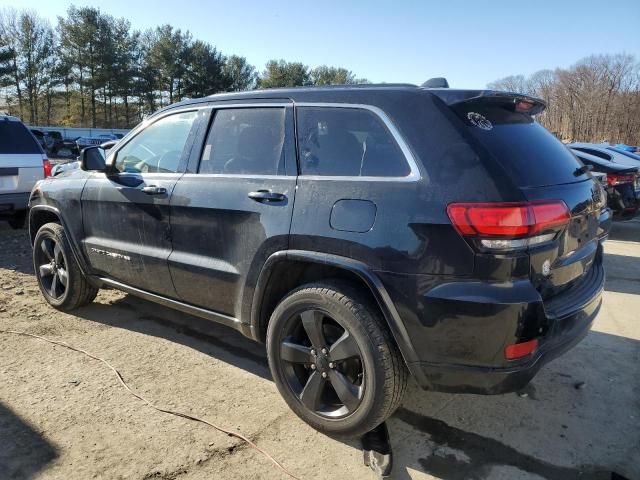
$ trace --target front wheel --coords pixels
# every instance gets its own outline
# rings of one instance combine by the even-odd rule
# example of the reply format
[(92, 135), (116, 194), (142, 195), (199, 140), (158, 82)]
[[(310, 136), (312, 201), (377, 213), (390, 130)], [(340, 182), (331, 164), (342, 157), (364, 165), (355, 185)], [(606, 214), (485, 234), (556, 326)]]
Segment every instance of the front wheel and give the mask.
[(59, 310), (68, 311), (92, 302), (97, 295), (98, 289), (89, 283), (81, 271), (74, 257), (63, 227), (56, 223), (47, 223), (38, 230), (33, 244), (33, 260), (35, 272), (41, 292), (48, 303)]
[(349, 436), (360, 436), (373, 429), (389, 417), (400, 404), (406, 387), (407, 371), (401, 356), (376, 306), (359, 289), (338, 281), (305, 285), (288, 294), (275, 309), (269, 322), (267, 334), (267, 347), (270, 368), (278, 389), (287, 403), (300, 418), (313, 427), (325, 433)]

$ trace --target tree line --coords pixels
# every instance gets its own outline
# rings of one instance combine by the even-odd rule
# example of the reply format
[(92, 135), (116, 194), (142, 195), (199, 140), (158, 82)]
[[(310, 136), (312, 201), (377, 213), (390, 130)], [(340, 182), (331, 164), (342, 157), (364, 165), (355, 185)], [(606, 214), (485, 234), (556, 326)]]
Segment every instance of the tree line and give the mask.
[(56, 27), (33, 11), (7, 8), (0, 11), (0, 83), (5, 99), (3, 109), (31, 124), (87, 127), (128, 128), (163, 106), (185, 99), (205, 96), (220, 92), (240, 91), (258, 87), (264, 88), (309, 85), (368, 83), (345, 68), (326, 66), (310, 68), (302, 63), (270, 60), (261, 73), (242, 56), (224, 54), (211, 44), (194, 38), (190, 32), (165, 25), (143, 31), (134, 29), (126, 18), (114, 18), (97, 8), (71, 6), (64, 17), (58, 17)]
[(594, 55), (581, 60), (568, 69), (542, 70), (528, 76), (518, 75), (506, 77), (488, 84), (489, 88), (519, 92), (539, 97), (547, 101), (547, 109), (537, 117), (541, 123), (563, 141), (574, 141), (624, 143), (635, 145), (640, 144), (640, 65), (634, 56), (625, 54)]

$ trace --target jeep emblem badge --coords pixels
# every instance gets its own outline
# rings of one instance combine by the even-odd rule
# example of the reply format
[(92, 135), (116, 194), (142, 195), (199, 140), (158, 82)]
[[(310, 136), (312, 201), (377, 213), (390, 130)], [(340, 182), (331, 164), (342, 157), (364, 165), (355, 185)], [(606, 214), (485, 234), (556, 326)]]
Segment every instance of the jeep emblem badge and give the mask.
[(481, 129), (486, 130), (491, 130), (493, 127), (492, 123), (488, 119), (482, 115), (476, 112), (468, 112), (467, 117), (471, 124)]
[(545, 277), (550, 275), (551, 267), (550, 260), (546, 259), (548, 260), (545, 260), (542, 266), (542, 273)]

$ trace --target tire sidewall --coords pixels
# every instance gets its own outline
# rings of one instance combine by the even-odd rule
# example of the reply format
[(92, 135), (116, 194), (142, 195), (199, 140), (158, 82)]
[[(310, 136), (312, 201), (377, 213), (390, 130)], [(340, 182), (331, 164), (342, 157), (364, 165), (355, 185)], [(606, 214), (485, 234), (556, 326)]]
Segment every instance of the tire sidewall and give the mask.
[[(379, 397), (384, 394), (385, 373), (374, 352), (376, 348), (361, 320), (356, 316), (352, 310), (335, 299), (332, 295), (306, 289), (299, 289), (283, 300), (274, 311), (268, 327), (267, 346), (269, 365), (277, 387), (283, 397), (292, 410), (300, 417), (315, 428), (326, 433), (350, 436), (361, 432), (363, 425), (367, 424), (377, 404), (383, 400)], [(285, 328), (295, 315), (309, 309), (314, 309), (323, 311), (347, 330), (354, 338), (360, 351), (364, 369), (364, 390), (361, 402), (355, 412), (344, 417), (333, 419), (316, 414), (305, 407), (290, 387), (281, 371), (279, 346), (285, 334)], [(361, 309), (364, 314), (369, 315), (368, 311)], [(371, 425), (367, 430), (377, 425)]]

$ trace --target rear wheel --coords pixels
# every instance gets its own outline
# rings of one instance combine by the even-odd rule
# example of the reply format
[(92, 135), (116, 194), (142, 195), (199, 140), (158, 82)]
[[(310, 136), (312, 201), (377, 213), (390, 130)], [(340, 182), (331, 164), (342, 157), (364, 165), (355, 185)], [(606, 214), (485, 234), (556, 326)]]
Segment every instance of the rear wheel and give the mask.
[(39, 229), (35, 238), (33, 250), (33, 259), (35, 272), (41, 292), (49, 304), (58, 309), (68, 311), (92, 302), (97, 295), (98, 289), (89, 283), (81, 271), (74, 257), (64, 230), (62, 226), (56, 223), (47, 223)]
[(285, 297), (275, 309), (269, 323), (267, 335), (267, 345), (270, 368), (279, 391), (295, 413), (311, 426), (325, 433), (352, 436), (363, 435), (384, 421), (399, 406), (406, 386), (407, 372), (401, 356), (386, 327), (376, 306), (356, 288), (339, 282), (329, 282), (302, 286)]

